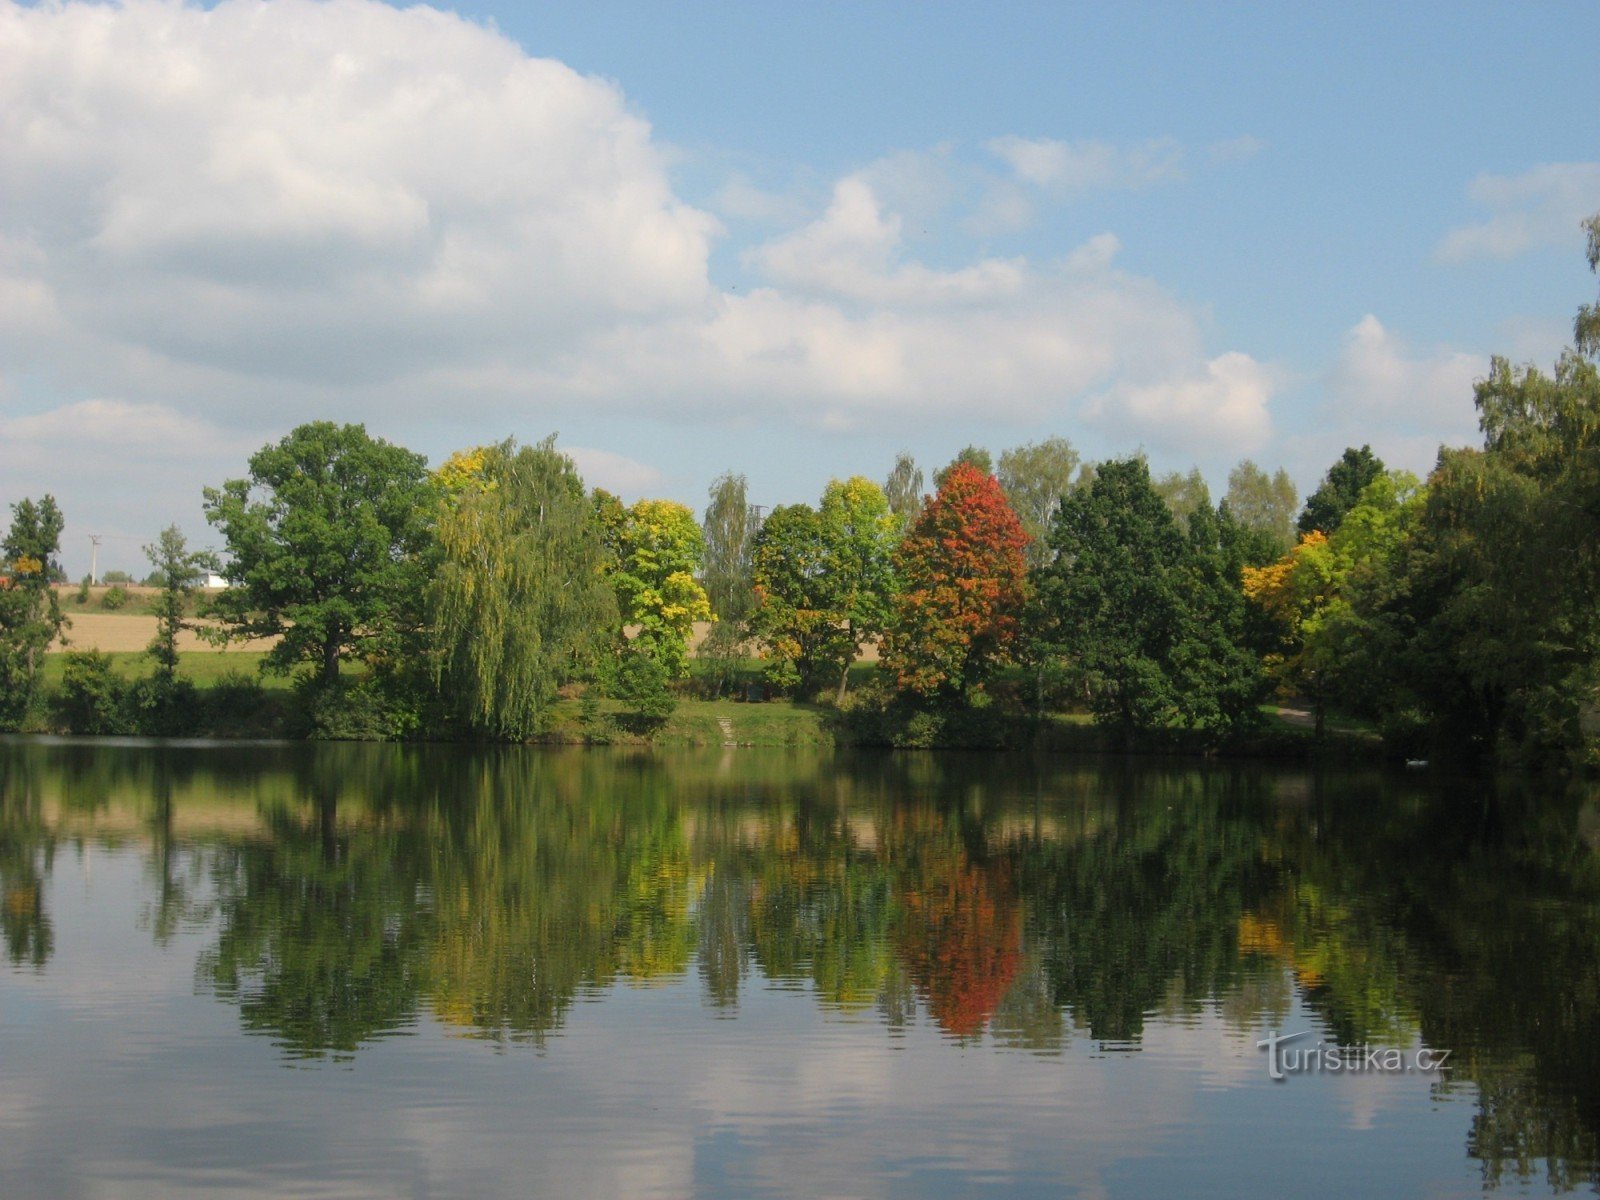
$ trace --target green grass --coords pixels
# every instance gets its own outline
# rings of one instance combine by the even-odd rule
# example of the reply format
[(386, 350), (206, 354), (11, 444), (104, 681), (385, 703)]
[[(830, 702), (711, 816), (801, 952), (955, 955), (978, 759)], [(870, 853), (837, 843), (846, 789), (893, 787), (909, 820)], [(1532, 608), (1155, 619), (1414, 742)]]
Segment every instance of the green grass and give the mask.
[[(229, 652), (209, 651), (184, 651), (180, 653), (179, 675), (203, 688), (218, 682), (230, 674), (244, 674), (258, 679), (264, 689), (286, 689), (291, 686), (290, 678), (280, 675), (258, 675), (259, 662), (266, 656), (264, 651), (245, 651)], [(108, 656), (117, 675), (127, 679), (139, 678), (153, 673), (154, 663), (148, 654), (141, 652), (110, 652)], [(45, 655), (42, 677), (45, 686), (53, 688), (61, 684), (66, 655), (61, 653)]]

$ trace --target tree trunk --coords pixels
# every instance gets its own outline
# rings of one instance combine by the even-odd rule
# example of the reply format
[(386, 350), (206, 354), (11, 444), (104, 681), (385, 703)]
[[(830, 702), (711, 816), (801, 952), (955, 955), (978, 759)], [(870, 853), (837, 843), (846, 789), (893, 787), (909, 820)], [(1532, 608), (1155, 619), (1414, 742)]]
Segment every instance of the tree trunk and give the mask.
[(339, 644), (337, 640), (330, 638), (323, 645), (322, 680), (325, 684), (331, 684), (337, 681), (339, 673)]

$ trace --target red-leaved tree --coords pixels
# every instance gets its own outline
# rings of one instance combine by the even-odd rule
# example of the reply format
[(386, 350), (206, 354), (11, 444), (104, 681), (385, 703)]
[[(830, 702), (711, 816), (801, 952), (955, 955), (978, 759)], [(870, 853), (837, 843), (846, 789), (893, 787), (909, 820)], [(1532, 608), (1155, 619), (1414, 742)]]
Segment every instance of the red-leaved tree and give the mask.
[(898, 598), (895, 624), (886, 641), (885, 656), (901, 690), (926, 697), (959, 695), (981, 684), (993, 667), (1005, 661), (1018, 632), (1025, 585), (1024, 532), (995, 478), (963, 462), (950, 469), (936, 495), (923, 509), (900, 546), (896, 559), (904, 587)]

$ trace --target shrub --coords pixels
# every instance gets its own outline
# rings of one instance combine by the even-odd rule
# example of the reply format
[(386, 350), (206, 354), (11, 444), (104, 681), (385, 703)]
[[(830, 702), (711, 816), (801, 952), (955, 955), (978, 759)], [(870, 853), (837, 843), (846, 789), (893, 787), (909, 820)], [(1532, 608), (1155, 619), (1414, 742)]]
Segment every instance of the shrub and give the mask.
[(124, 734), (131, 731), (125, 704), (128, 685), (114, 673), (110, 655), (91, 650), (67, 652), (64, 656), (63, 679), (57, 703), (57, 715), (60, 723), (69, 733), (94, 735)]
[(125, 695), (125, 708), (129, 725), (136, 732), (153, 737), (179, 737), (192, 736), (200, 730), (202, 715), (202, 707), (198, 691), (190, 680), (156, 675), (136, 680), (127, 687)]
[(100, 602), (102, 608), (109, 611), (115, 611), (124, 607), (128, 602), (129, 594), (125, 588), (119, 584), (109, 588), (103, 593)]
[(302, 676), (296, 679), (295, 692), (310, 737), (319, 740), (378, 741), (394, 740), (418, 728), (420, 713), (414, 698), (379, 677), (356, 680), (341, 678), (327, 683), (314, 676)]
[(677, 701), (670, 688), (668, 668), (651, 654), (632, 652), (623, 655), (615, 668), (610, 690), (613, 697), (629, 707), (640, 732), (652, 732), (660, 727), (676, 709)]

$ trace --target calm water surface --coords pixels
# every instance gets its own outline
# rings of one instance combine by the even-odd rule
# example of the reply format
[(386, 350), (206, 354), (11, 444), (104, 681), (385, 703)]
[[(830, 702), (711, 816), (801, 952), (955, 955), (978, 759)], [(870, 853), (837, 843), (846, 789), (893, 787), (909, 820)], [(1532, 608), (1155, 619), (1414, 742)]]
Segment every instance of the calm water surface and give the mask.
[[(395, 747), (204, 747), (0, 741), (0, 1197), (1288, 1196), (1537, 1194), (1596, 1190), (1600, 1068), (1600, 812), (1585, 792), (1404, 776), (1112, 765), (1071, 760), (738, 751), (673, 754)], [(1451, 1051), (1444, 1070), (1300, 1070), (1274, 1082), (1260, 1039), (1295, 1032), (1311, 1063), (1360, 1048)]]

